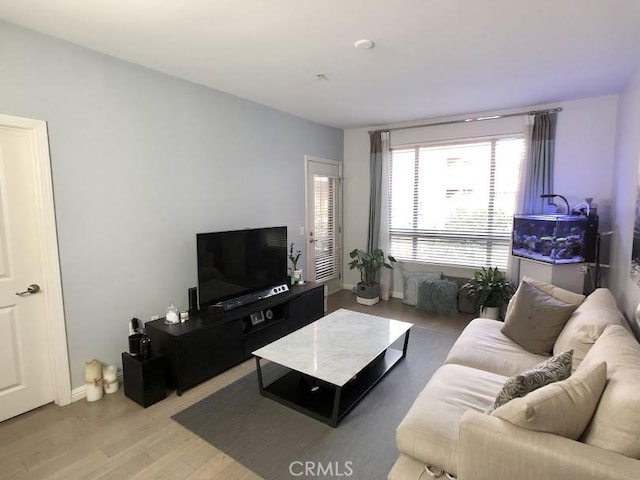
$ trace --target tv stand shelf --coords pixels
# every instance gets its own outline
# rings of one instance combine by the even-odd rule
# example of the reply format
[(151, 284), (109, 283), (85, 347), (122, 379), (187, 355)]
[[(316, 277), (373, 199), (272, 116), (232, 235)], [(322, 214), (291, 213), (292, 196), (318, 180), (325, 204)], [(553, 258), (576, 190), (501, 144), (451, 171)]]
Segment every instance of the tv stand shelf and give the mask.
[[(308, 283), (304, 285), (291, 287), (289, 291), (227, 311), (213, 307), (203, 312), (192, 313), (189, 320), (184, 323), (167, 326), (162, 319), (145, 323), (146, 331), (150, 338), (154, 355), (165, 355), (167, 368), (167, 384), (180, 395), (186, 390), (251, 357), (251, 352), (324, 316), (324, 286), (316, 283)], [(264, 320), (252, 323), (251, 315), (260, 313), (264, 316)], [(268, 320), (267, 310), (274, 315)]]

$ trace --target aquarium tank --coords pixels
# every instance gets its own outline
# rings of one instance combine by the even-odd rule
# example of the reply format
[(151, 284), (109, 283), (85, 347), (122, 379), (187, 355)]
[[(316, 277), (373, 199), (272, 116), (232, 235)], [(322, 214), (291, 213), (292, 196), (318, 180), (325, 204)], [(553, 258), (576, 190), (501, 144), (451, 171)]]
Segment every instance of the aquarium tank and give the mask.
[(515, 215), (513, 224), (512, 245), (512, 255), (553, 264), (580, 263), (585, 261), (585, 232), (587, 228), (587, 217), (571, 215)]

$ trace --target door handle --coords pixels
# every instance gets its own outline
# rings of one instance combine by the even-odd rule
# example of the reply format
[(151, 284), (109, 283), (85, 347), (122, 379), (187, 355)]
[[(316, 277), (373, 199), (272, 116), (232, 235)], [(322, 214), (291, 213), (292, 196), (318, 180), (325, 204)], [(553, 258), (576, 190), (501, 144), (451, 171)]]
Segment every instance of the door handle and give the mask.
[(36, 284), (31, 284), (25, 291), (21, 292), (16, 292), (16, 295), (20, 296), (24, 296), (37, 293), (40, 291), (40, 286)]

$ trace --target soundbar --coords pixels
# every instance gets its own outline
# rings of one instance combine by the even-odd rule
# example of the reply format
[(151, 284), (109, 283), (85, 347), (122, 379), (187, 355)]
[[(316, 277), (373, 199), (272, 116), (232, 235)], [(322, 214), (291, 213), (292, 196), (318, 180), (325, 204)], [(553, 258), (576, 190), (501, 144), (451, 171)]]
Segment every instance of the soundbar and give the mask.
[(275, 295), (289, 291), (289, 288), (287, 284), (284, 284), (261, 291), (255, 292), (235, 298), (224, 301), (216, 305), (220, 307), (225, 311), (228, 311), (260, 300), (268, 298)]

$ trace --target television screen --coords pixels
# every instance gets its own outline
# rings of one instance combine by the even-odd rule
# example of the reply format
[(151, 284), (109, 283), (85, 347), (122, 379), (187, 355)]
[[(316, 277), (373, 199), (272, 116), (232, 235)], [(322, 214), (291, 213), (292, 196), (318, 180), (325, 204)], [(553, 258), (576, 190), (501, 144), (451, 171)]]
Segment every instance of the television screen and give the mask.
[(287, 264), (287, 228), (283, 226), (197, 234), (197, 255), (199, 303), (201, 309), (237, 297), (287, 283), (288, 279)]

